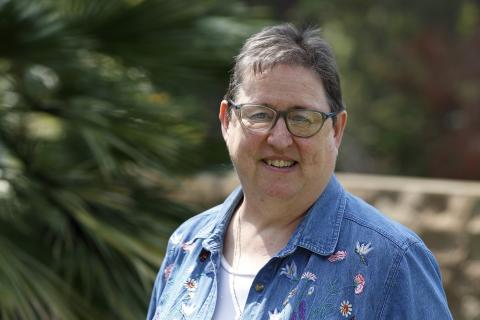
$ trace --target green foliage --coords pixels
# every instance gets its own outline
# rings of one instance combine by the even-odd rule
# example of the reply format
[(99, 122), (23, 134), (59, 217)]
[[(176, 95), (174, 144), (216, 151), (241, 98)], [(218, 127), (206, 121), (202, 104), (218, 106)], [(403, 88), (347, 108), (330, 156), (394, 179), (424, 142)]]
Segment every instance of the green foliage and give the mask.
[(480, 65), (478, 61), (480, 30), (479, 3), (471, 0), (406, 2), (390, 1), (344, 1), (340, 2), (303, 0), (290, 13), (291, 19), (302, 22), (310, 21), (321, 26), (327, 39), (331, 42), (338, 59), (342, 76), (344, 95), (350, 118), (339, 163), (341, 169), (366, 172), (473, 179), (480, 179), (480, 153), (476, 142), (480, 134), (480, 102), (478, 90)]
[(204, 136), (197, 113), (204, 106), (194, 94), (216, 84), (215, 74), (227, 71), (233, 48), (249, 30), (238, 20), (227, 17), (217, 1), (126, 1), (102, 0), (36, 1), (0, 0), (0, 182), (0, 319), (140, 319), (144, 317), (153, 279), (161, 260), (166, 240), (175, 226), (190, 214), (187, 209), (169, 200), (168, 193), (176, 175), (190, 172), (198, 167), (197, 146)]

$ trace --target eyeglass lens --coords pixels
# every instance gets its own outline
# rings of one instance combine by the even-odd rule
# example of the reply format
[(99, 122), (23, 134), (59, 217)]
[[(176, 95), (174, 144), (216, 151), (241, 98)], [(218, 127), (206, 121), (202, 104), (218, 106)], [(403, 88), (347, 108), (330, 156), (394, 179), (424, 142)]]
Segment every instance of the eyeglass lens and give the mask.
[[(322, 127), (324, 120), (322, 114), (311, 110), (305, 110), (289, 110), (286, 114), (285, 118), (288, 130), (295, 136), (306, 137), (313, 135)], [(243, 125), (247, 128), (254, 131), (268, 131), (275, 125), (275, 121), (277, 117), (277, 112), (270, 108), (258, 105), (243, 105), (240, 111), (241, 120)]]

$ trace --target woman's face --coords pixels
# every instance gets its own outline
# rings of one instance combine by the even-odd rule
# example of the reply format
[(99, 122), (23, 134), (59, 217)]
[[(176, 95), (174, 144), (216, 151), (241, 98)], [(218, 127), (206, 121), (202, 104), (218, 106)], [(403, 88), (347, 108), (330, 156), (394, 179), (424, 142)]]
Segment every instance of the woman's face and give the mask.
[[(234, 111), (228, 116), (226, 101), (222, 101), (220, 112), (220, 118), (222, 125), (222, 131), (229, 153), (242, 185), (246, 197), (253, 196), (262, 198), (267, 197), (289, 199), (298, 196), (309, 196), (318, 197), (326, 186), (333, 172), (346, 120), (346, 112), (338, 114), (335, 128), (331, 119), (327, 119), (322, 128), (316, 135), (308, 138), (296, 137), (290, 134), (283, 119), (279, 119), (274, 128), (268, 133), (254, 133), (242, 127)], [(241, 86), (235, 104), (250, 103), (267, 105), (276, 110), (282, 111), (297, 107), (327, 112), (331, 112), (321, 81), (315, 73), (301, 66), (278, 65), (272, 69), (257, 75), (250, 74), (246, 76)]]

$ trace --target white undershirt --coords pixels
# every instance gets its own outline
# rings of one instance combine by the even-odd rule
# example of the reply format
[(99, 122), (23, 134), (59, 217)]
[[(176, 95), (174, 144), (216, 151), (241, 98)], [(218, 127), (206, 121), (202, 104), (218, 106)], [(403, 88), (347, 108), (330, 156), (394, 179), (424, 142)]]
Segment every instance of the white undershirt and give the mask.
[[(249, 291), (257, 272), (251, 272), (251, 271), (243, 273), (234, 272), (232, 268), (225, 259), (223, 255), (221, 257), (221, 266), (218, 275), (218, 286), (216, 307), (212, 320), (239, 319), (245, 305)], [(235, 282), (235, 294), (234, 293), (232, 283), (233, 285), (233, 277), (235, 277), (234, 284)], [(236, 294), (238, 302), (234, 299)]]

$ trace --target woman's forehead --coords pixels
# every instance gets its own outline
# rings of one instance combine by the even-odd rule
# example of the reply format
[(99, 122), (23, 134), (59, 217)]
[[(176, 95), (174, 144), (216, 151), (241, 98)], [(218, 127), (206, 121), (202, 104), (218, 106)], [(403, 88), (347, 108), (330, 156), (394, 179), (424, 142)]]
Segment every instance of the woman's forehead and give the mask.
[(304, 67), (298, 66), (279, 65), (260, 73), (255, 74), (252, 72), (246, 74), (238, 90), (237, 103), (243, 103), (248, 102), (272, 105), (283, 109), (298, 106), (317, 109), (323, 109), (323, 107), (327, 107), (325, 111), (329, 110), (324, 88), (321, 81), (316, 73)]

